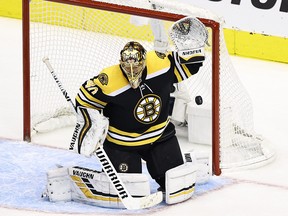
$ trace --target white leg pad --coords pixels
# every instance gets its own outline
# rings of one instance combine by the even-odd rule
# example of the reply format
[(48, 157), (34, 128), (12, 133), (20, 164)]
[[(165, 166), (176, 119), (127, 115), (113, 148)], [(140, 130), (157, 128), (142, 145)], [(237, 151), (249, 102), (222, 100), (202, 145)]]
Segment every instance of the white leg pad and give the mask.
[(69, 176), (67, 168), (62, 167), (64, 168), (59, 168), (48, 171), (47, 176), (47, 185), (46, 190), (43, 194), (42, 196), (44, 197), (48, 197), (49, 201), (53, 202), (64, 201), (71, 201), (71, 183), (70, 176)]
[(166, 180), (166, 195), (165, 200), (167, 204), (173, 204), (181, 202), (191, 198), (194, 192), (196, 179), (197, 166), (195, 164), (191, 163), (186, 163), (184, 164), (174, 168), (167, 171), (165, 176)]
[(195, 164), (197, 167), (196, 183), (199, 184), (204, 184), (208, 182), (212, 174), (211, 167), (211, 159), (210, 154), (209, 152), (199, 151), (192, 151), (184, 154), (186, 162)]
[[(79, 167), (69, 167), (69, 174), (71, 178), (72, 184), (72, 200), (74, 201), (83, 202), (87, 204), (111, 208), (125, 208), (110, 181), (104, 172), (99, 172), (97, 171)], [(139, 197), (150, 195), (150, 186), (148, 176), (141, 174), (131, 174), (119, 173), (120, 178), (125, 185), (127, 189), (132, 196)]]
[[(74, 201), (103, 207), (114, 208), (125, 208), (110, 181), (104, 172), (102, 172), (80, 167), (62, 167), (64, 168), (59, 168), (48, 171), (47, 176), (47, 186), (45, 191), (42, 196), (44, 197), (48, 197), (49, 201), (53, 202), (66, 201)], [(118, 173), (121, 179), (132, 196), (139, 197), (150, 195), (150, 183), (147, 175), (141, 174), (132, 174)]]

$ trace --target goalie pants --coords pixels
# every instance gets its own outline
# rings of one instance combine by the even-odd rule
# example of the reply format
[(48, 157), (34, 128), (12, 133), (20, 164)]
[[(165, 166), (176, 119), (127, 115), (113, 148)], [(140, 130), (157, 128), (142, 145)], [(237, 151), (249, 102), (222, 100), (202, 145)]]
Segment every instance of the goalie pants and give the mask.
[(154, 143), (139, 147), (127, 147), (121, 146), (111, 143), (106, 140), (104, 143), (104, 149), (115, 168), (117, 172), (122, 173), (142, 173), (142, 166), (141, 159), (147, 162), (146, 163), (148, 171), (152, 178), (165, 190), (165, 174), (167, 170), (171, 169), (180, 165), (184, 163), (182, 155), (178, 141), (175, 135), (175, 130), (174, 125), (170, 124), (167, 128), (173, 127), (172, 134), (168, 135), (166, 134), (165, 138), (160, 138), (160, 140)]

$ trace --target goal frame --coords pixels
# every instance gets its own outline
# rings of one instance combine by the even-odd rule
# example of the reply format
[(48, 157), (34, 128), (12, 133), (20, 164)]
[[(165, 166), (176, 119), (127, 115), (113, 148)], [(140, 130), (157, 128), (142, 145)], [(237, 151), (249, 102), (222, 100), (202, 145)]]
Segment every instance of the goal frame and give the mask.
[[(208, 19), (200, 18), (198, 19), (207, 27), (211, 28), (212, 36), (212, 88), (212, 171), (214, 175), (221, 175), (220, 160), (220, 116), (220, 88), (219, 84), (220, 64), (220, 24), (216, 21)], [(30, 27), (29, 23), (30, 19), (29, 0), (22, 0), (22, 18), (23, 58), (23, 140), (29, 142), (31, 141), (31, 119), (30, 96)], [(143, 9), (109, 3), (86, 0), (45, 0), (47, 1), (73, 5), (108, 11), (125, 13), (131, 15), (142, 16), (152, 18), (161, 19), (174, 22), (186, 16), (182, 15), (165, 12)]]

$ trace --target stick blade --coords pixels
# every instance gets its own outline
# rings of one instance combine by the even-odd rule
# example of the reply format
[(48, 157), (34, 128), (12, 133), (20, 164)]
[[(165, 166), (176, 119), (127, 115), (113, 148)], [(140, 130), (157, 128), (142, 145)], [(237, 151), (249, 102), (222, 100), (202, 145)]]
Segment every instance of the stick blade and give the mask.
[(127, 198), (123, 200), (122, 201), (125, 207), (129, 210), (135, 210), (149, 208), (154, 206), (162, 202), (163, 200), (163, 193), (159, 191), (159, 192), (154, 193), (144, 197), (138, 198)]

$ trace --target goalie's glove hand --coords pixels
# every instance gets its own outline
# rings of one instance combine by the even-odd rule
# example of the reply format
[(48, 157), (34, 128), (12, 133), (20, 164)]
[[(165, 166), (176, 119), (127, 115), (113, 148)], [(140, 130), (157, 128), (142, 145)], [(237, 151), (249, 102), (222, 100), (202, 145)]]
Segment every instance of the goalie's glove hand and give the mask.
[(205, 56), (204, 47), (200, 47), (200, 48), (191, 49), (187, 50), (179, 50), (178, 53), (178, 62), (181, 64), (186, 64), (199, 63), (204, 61), (205, 60)]
[(77, 153), (85, 155), (87, 157), (91, 157), (95, 152), (98, 148), (100, 144), (101, 146), (105, 140), (108, 130), (109, 122), (107, 118), (101, 114), (98, 110), (87, 108), (81, 108), (77, 110), (77, 122), (72, 138), (69, 150), (72, 150)]
[(190, 64), (202, 62), (205, 60), (205, 45), (207, 41), (208, 37), (208, 32), (206, 28), (203, 23), (196, 18), (190, 17), (186, 17), (179, 20), (173, 24), (170, 30), (170, 36), (172, 40), (176, 47), (178, 55), (178, 60), (180, 64)]

